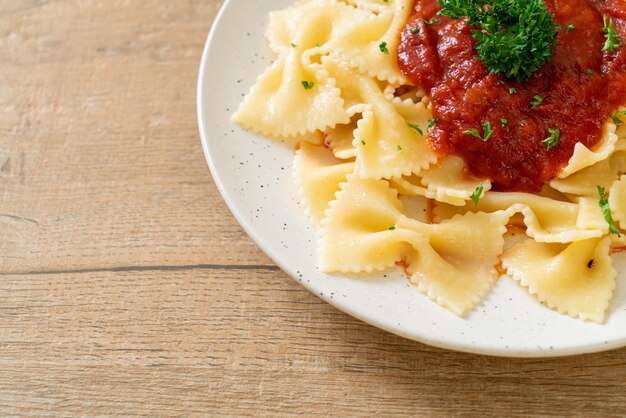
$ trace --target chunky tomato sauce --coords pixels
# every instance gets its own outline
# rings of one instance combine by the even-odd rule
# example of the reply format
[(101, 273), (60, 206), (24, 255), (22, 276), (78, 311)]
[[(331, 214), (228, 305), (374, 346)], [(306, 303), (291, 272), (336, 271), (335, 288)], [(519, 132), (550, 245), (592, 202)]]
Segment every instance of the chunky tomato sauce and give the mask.
[[(438, 16), (437, 0), (417, 0), (413, 17), (401, 33), (401, 43), (398, 53), (398, 63), (411, 82), (424, 87), (433, 100), (432, 112), (437, 121), (430, 133), (430, 145), (440, 155), (456, 154), (464, 158), (474, 176), (492, 180), (494, 190), (536, 192), (564, 166), (573, 154), (574, 146), (579, 142), (592, 149), (601, 140), (603, 129), (609, 116), (622, 104), (626, 104), (626, 44), (613, 53), (604, 52), (603, 15), (613, 18), (616, 33), (626, 43), (626, 2), (622, 0), (546, 0), (546, 6), (560, 26), (552, 60), (522, 84), (491, 73), (477, 57), (473, 48), (475, 43), (464, 20), (456, 21), (444, 16)], [(486, 142), (462, 132), (476, 128), (482, 135), (485, 122), (489, 122), (494, 134)], [(549, 129), (560, 129), (560, 143), (549, 150), (543, 141), (550, 136)], [(544, 102), (533, 108), (531, 104), (535, 96), (540, 96)], [(565, 29), (569, 24), (576, 27), (570, 31)], [(438, 19), (435, 23), (427, 24), (433, 18)]]

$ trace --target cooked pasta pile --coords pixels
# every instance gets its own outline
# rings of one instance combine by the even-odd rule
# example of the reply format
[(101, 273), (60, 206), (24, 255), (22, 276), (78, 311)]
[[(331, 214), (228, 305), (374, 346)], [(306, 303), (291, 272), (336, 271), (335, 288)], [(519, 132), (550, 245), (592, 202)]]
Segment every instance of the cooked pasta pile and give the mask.
[[(232, 119), (244, 127), (270, 137), (293, 137), (300, 141), (294, 160), (295, 177), (310, 216), (319, 230), (319, 264), (324, 272), (352, 273), (382, 271), (402, 262), (412, 283), (429, 298), (460, 316), (478, 306), (500, 276), (499, 266), (547, 306), (572, 317), (603, 323), (613, 294), (617, 272), (612, 266), (611, 247), (625, 245), (623, 238), (611, 233), (598, 202), (598, 185), (607, 189), (613, 218), (626, 227), (626, 176), (619, 177), (626, 168), (626, 129), (608, 120), (600, 145), (592, 151), (579, 143), (568, 165), (539, 194), (494, 192), (489, 181), (470, 178), (461, 157), (450, 156), (440, 159), (430, 150), (426, 140), (431, 125), (430, 100), (422, 89), (410, 85), (398, 69), (395, 58), (400, 30), (409, 18), (412, 0), (304, 0), (289, 8), (271, 13), (267, 39), (277, 58), (256, 83)], [(408, 196), (432, 200), (434, 206), (432, 219), (411, 218), (403, 208), (402, 199)], [(505, 236), (511, 223), (525, 226), (525, 238), (508, 246)]]

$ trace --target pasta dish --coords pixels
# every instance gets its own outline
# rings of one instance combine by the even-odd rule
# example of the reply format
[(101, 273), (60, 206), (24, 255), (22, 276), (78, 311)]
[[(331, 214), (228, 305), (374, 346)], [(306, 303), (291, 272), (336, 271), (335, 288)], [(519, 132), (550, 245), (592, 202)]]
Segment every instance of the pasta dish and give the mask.
[(402, 266), (413, 285), (433, 301), (461, 317), (480, 304), (500, 277), (507, 274), (548, 307), (571, 317), (603, 323), (617, 284), (612, 255), (626, 248), (626, 107), (626, 13), (626, 2), (619, 0), (299, 0), (289, 8), (271, 13), (265, 38), (277, 58), (257, 80), (232, 120), (255, 132), (295, 145), (293, 174), (308, 212), (318, 231), (318, 265), (327, 273), (371, 273)]

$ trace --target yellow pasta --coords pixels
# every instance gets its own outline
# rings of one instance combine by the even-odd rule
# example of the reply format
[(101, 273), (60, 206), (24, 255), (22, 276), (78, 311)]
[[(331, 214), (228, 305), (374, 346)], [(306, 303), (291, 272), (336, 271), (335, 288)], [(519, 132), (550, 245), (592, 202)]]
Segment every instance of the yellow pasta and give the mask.
[(580, 142), (576, 144), (573, 155), (570, 159), (568, 163), (557, 176), (559, 178), (564, 178), (586, 168), (591, 166), (600, 161), (607, 159), (614, 152), (618, 138), (616, 134), (616, 126), (613, 122), (608, 122), (605, 127), (603, 133), (603, 137), (600, 143), (595, 150), (590, 150)]
[[(395, 60), (399, 41), (398, 34), (408, 18), (413, 0), (388, 0), (389, 6), (383, 9), (377, 14), (372, 14), (368, 20), (356, 22), (344, 33), (333, 41), (331, 46), (345, 62), (363, 74), (397, 85), (406, 83), (406, 79), (401, 73)], [(364, 1), (356, 2), (362, 4), (369, 3)]]
[[(482, 301), (499, 277), (498, 264), (542, 303), (559, 312), (583, 320), (603, 322), (614, 290), (616, 273), (610, 256), (611, 246), (626, 246), (626, 206), (626, 124), (616, 124), (615, 117), (606, 124), (601, 142), (590, 150), (579, 142), (567, 164), (538, 194), (493, 191), (490, 180), (470, 177), (463, 158), (452, 155), (439, 159), (428, 144), (433, 102), (421, 87), (411, 85), (399, 70), (396, 60), (400, 32), (412, 8), (412, 0), (301, 0), (291, 7), (271, 14), (266, 39), (277, 57), (249, 93), (232, 119), (252, 131), (298, 143), (294, 161), (294, 175), (304, 206), (319, 231), (318, 253), (320, 269), (330, 273), (373, 273), (402, 264), (411, 283), (426, 296), (457, 315), (464, 315)], [(409, 217), (402, 206), (402, 199), (428, 199), (435, 207), (427, 222)], [(525, 237), (520, 243), (507, 243), (505, 236), (509, 224), (525, 225)], [(620, 229), (620, 237), (608, 225), (613, 218)], [(602, 188), (609, 193), (600, 201)]]
[(330, 205), (322, 224), (320, 252), (320, 262), (323, 272), (369, 272), (383, 270), (401, 261), (406, 261), (411, 280), (423, 293), (460, 316), (479, 303), (498, 277), (495, 266), (504, 246), (504, 235), (509, 216), (503, 211), (491, 214), (480, 213), (476, 214), (470, 213), (436, 225), (426, 224), (405, 216), (395, 190), (384, 180), (363, 179), (353, 175), (341, 187), (341, 191)]
[(449, 218), (459, 213), (464, 213), (468, 211), (481, 212), (493, 212), (501, 210), (505, 210), (512, 216), (517, 213), (523, 215), (523, 221), (527, 228), (526, 234), (539, 242), (551, 242), (564, 243), (600, 237), (608, 233), (608, 227), (597, 204), (582, 206), (576, 203), (553, 200), (549, 198), (525, 193), (504, 193), (492, 192), (486, 194), (484, 198), (476, 205), (469, 203), (463, 208), (454, 207), (438, 204), (434, 211), (436, 221)]
[(615, 287), (616, 270), (612, 266), (612, 260), (609, 254), (610, 238), (596, 238), (567, 244), (547, 244), (529, 240), (515, 246), (506, 252), (502, 258), (503, 266), (507, 269), (507, 273), (517, 280), (542, 302), (551, 308), (573, 317), (600, 323), (603, 322)]

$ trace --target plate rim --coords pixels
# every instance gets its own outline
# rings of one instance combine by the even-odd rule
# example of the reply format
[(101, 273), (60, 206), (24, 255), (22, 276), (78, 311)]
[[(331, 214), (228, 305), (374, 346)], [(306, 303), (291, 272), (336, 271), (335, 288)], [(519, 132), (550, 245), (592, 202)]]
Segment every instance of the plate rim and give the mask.
[(610, 351), (626, 347), (626, 339), (613, 341), (605, 344), (590, 343), (568, 348), (561, 348), (549, 351), (544, 349), (503, 349), (492, 347), (481, 347), (471, 344), (466, 344), (429, 337), (418, 333), (410, 333), (402, 328), (393, 326), (372, 316), (355, 311), (333, 298), (329, 298), (326, 294), (320, 295), (313, 286), (297, 280), (297, 273), (284, 263), (281, 257), (264, 244), (263, 239), (257, 233), (255, 229), (245, 218), (235, 204), (223, 182), (209, 149), (209, 136), (203, 116), (204, 110), (208, 104), (204, 100), (203, 92), (208, 84), (207, 71), (210, 64), (208, 58), (214, 45), (213, 40), (228, 8), (238, 0), (225, 0), (221, 6), (213, 21), (206, 41), (204, 45), (198, 75), (196, 98), (196, 109), (200, 138), (206, 162), (220, 194), (233, 216), (246, 233), (272, 262), (291, 278), (315, 296), (342, 312), (370, 325), (403, 338), (437, 348), (471, 354), (510, 358), (554, 358)]

